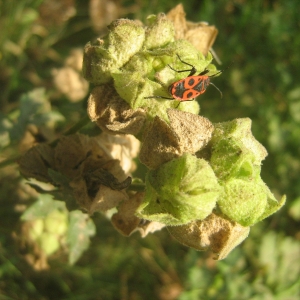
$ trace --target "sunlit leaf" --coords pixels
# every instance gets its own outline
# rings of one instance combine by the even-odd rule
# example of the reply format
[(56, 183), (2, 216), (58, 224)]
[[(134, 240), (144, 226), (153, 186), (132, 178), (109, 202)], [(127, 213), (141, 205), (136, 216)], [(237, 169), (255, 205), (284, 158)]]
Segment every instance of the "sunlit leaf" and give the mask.
[(21, 220), (25, 221), (34, 220), (38, 218), (43, 218), (45, 217), (53, 211), (59, 209), (65, 209), (65, 204), (62, 202), (53, 200), (52, 196), (48, 194), (40, 194), (38, 200), (25, 211), (21, 217)]
[(67, 235), (67, 242), (69, 246), (69, 263), (74, 264), (80, 257), (85, 250), (88, 249), (90, 242), (90, 237), (95, 236), (96, 229), (94, 224), (87, 214), (82, 213), (82, 212), (77, 210), (70, 213), (69, 227)]

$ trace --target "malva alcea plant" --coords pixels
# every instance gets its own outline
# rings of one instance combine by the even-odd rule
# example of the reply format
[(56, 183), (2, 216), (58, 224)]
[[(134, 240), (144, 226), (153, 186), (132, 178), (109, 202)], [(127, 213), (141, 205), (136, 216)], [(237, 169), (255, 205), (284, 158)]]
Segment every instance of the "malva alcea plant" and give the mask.
[[(207, 70), (206, 76), (212, 76), (220, 71), (212, 64), (213, 57), (209, 51), (216, 34), (216, 28), (201, 23), (193, 24), (184, 20), (184, 13), (180, 5), (167, 15), (162, 14), (149, 16), (145, 26), (141, 22), (124, 19), (114, 21), (109, 27), (109, 32), (106, 36), (86, 45), (84, 51), (83, 73), (85, 78), (95, 85), (88, 100), (88, 114), (91, 120), (96, 123), (107, 136), (125, 135), (137, 138), (142, 143), (138, 153), (139, 161), (149, 169), (143, 182), (134, 178), (132, 185), (128, 172), (103, 150), (96, 137), (90, 138), (77, 137), (77, 143), (80, 142), (80, 157), (73, 162), (75, 166), (82, 165), (66, 175), (78, 205), (90, 214), (96, 211), (106, 212), (112, 209), (116, 209), (111, 218), (113, 224), (123, 235), (129, 235), (138, 229), (144, 237), (148, 233), (165, 227), (181, 243), (199, 250), (212, 250), (215, 254), (216, 259), (222, 259), (237, 245), (247, 237), (251, 226), (276, 212), (285, 203), (285, 197), (278, 201), (260, 177), (261, 163), (267, 154), (266, 150), (254, 137), (251, 132), (251, 120), (246, 118), (215, 124), (206, 118), (199, 115), (200, 107), (197, 101), (182, 101), (178, 107), (178, 101), (159, 98), (148, 98), (152, 96), (170, 97), (168, 89), (170, 85), (187, 77), (190, 72), (174, 72), (174, 70), (186, 70), (185, 61), (200, 72)], [(57, 148), (53, 150), (48, 149), (48, 164), (57, 172), (65, 172), (61, 167), (63, 158), (59, 161), (55, 160)], [(35, 177), (25, 170), (21, 164), (21, 171), (28, 177)], [(204, 40), (203, 30), (210, 31)], [(145, 188), (138, 192), (137, 186)], [(106, 154), (98, 156), (97, 152)], [(44, 177), (50, 179), (46, 172)]]
[[(169, 97), (167, 87), (174, 82), (183, 79), (190, 72), (173, 72), (186, 69), (183, 60), (199, 70), (209, 70), (210, 77), (219, 71), (211, 63), (212, 57), (209, 52), (205, 55), (197, 50), (191, 43), (184, 39), (176, 39), (173, 22), (163, 15), (148, 17), (148, 27), (129, 20), (118, 20), (111, 25), (109, 34), (103, 39), (97, 41), (95, 45), (89, 44), (85, 48), (84, 71), (85, 77), (97, 85), (106, 85), (115, 91), (115, 96), (126, 102), (131, 110), (140, 110), (144, 115), (144, 123), (140, 122), (140, 131), (133, 133), (142, 143), (139, 159), (149, 168), (145, 183), (146, 187), (144, 198), (134, 214), (139, 218), (162, 223), (167, 226), (172, 234), (176, 237), (176, 230), (182, 231), (182, 227), (193, 222), (207, 222), (207, 218), (213, 214), (238, 227), (242, 234), (235, 239), (240, 242), (240, 236), (244, 238), (249, 226), (253, 225), (278, 210), (284, 204), (284, 198), (278, 202), (260, 177), (261, 162), (267, 154), (266, 150), (251, 134), (251, 119), (237, 119), (227, 123), (213, 124), (205, 118), (198, 116), (199, 106), (197, 102), (184, 102), (176, 109), (178, 102), (165, 99)], [(201, 237), (206, 233), (199, 234), (199, 246), (194, 248), (202, 249)], [(100, 97), (94, 101), (102, 101)], [(135, 122), (134, 117), (131, 122)]]

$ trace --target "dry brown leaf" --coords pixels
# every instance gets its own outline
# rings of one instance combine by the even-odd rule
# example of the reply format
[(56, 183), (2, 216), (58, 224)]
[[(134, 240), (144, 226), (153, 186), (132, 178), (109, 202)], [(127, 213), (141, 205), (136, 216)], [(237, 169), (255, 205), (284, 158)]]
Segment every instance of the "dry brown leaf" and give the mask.
[(55, 148), (55, 162), (54, 169), (65, 175), (70, 178), (73, 178), (81, 175), (82, 171), (82, 164), (89, 155), (91, 151), (91, 146), (89, 142), (90, 141), (88, 137), (80, 134), (75, 134), (77, 135), (64, 136), (60, 138)]
[(124, 201), (128, 201), (129, 198), (127, 194), (124, 190), (113, 190), (107, 186), (101, 185), (99, 188), (98, 192), (92, 201), (90, 207), (88, 211), (91, 216), (94, 212), (98, 211), (102, 211), (104, 212), (119, 205), (119, 203), (123, 202)]
[[(50, 168), (67, 178), (75, 198), (80, 207), (91, 214), (98, 210), (104, 211), (116, 206), (122, 201), (127, 200), (128, 197), (125, 191), (131, 183), (131, 178), (127, 176), (122, 168), (118, 159), (114, 159), (109, 151), (100, 146), (98, 137), (89, 138), (88, 136), (78, 134), (62, 137), (53, 148), (46, 144), (41, 144), (32, 148), (22, 156), (19, 162), (21, 173), (26, 177), (52, 183), (52, 178), (47, 174)], [(63, 180), (61, 186), (69, 185)], [(60, 182), (55, 182), (56, 185), (60, 186)], [(68, 189), (67, 193), (71, 193)]]
[(165, 224), (153, 221), (148, 221), (144, 222), (141, 222), (138, 227), (137, 229), (140, 233), (142, 238), (146, 237), (149, 233), (154, 233), (152, 232), (158, 231), (165, 227)]
[(34, 147), (33, 147), (26, 152), (18, 161), (19, 166), (21, 174), (26, 178), (34, 178), (40, 181), (45, 182), (52, 182), (52, 181), (48, 174), (48, 168), (54, 165), (54, 152), (52, 148), (47, 144), (40, 144)]

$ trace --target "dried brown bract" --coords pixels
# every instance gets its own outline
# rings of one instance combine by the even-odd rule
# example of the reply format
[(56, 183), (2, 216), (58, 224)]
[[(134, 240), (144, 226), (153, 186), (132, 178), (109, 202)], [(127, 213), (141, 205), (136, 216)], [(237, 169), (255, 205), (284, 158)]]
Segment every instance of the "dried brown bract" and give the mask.
[(181, 243), (189, 247), (194, 248), (197, 250), (204, 251), (209, 249), (216, 255), (215, 259), (219, 260), (223, 259), (238, 245), (248, 236), (250, 229), (249, 227), (244, 227), (235, 222), (234, 222), (212, 213), (212, 214), (202, 221), (194, 221), (186, 225), (167, 227), (172, 236)]
[(160, 165), (181, 155), (179, 138), (177, 135), (167, 123), (159, 117), (155, 117), (153, 121), (150, 125), (145, 131), (144, 137), (144, 141), (142, 145), (139, 157), (141, 162), (151, 169), (155, 169), (160, 166)]
[(139, 109), (133, 110), (117, 93), (113, 87), (109, 83), (104, 85), (95, 87), (92, 91), (89, 98), (87, 111), (89, 116), (91, 120), (97, 124), (102, 130), (111, 134), (131, 134), (135, 135), (139, 133), (143, 126), (145, 121), (145, 113), (143, 109)]
[(131, 184), (131, 178), (127, 176), (121, 167), (119, 159), (114, 159), (112, 155), (99, 145), (98, 137), (90, 138), (80, 134), (76, 134), (66, 137), (62, 137), (54, 148), (46, 144), (41, 144), (31, 149), (23, 155), (19, 162), (21, 172), (25, 177), (37, 179), (41, 181), (53, 183), (56, 186), (63, 187), (63, 183), (56, 178), (50, 176), (49, 169), (56, 171), (66, 177), (72, 190), (74, 197), (81, 208), (87, 211), (91, 214), (96, 211), (105, 211), (118, 205), (120, 202), (128, 199), (125, 189)]
[(118, 208), (118, 213), (114, 214), (111, 219), (111, 221), (115, 228), (123, 235), (128, 236), (132, 234), (138, 227), (141, 221), (141, 219), (135, 216), (135, 213), (137, 209), (142, 202), (144, 195), (144, 193), (137, 193), (127, 201), (123, 202), (122, 202)]
[(138, 155), (140, 147), (140, 142), (132, 135), (113, 135), (105, 133), (102, 133), (97, 140), (99, 145), (105, 152), (110, 154), (113, 158), (120, 161), (120, 165), (126, 174), (128, 174), (134, 171), (136, 167), (136, 163), (132, 160)]
[(145, 131), (144, 142), (141, 149), (140, 156), (139, 155), (141, 162), (151, 169), (156, 169), (162, 164), (186, 153), (191, 153), (193, 154), (206, 146), (210, 139), (214, 128), (211, 122), (207, 119), (198, 115), (173, 109), (168, 109), (167, 111), (170, 121), (170, 125), (158, 117), (155, 117), (153, 121)]
[(213, 124), (206, 118), (195, 114), (174, 109), (168, 109), (167, 113), (169, 118), (171, 127), (176, 133), (180, 140), (180, 145), (183, 152), (194, 153), (198, 151), (204, 147), (209, 141), (211, 139), (214, 128)]
[(192, 43), (199, 51), (206, 55), (212, 46), (216, 38), (218, 31), (215, 26), (211, 26), (204, 22), (195, 23), (186, 21), (185, 16), (186, 15), (183, 8), (182, 4), (179, 4), (166, 15), (174, 24), (176, 39), (185, 39)]
[(118, 208), (118, 212), (112, 216), (111, 221), (115, 228), (123, 235), (127, 236), (131, 235), (134, 231), (139, 231), (142, 237), (144, 237), (148, 234), (156, 231), (161, 229), (166, 226), (162, 223), (149, 221), (138, 218), (135, 214), (137, 209), (142, 202), (143, 201), (144, 193), (136, 193), (127, 201), (122, 202)]

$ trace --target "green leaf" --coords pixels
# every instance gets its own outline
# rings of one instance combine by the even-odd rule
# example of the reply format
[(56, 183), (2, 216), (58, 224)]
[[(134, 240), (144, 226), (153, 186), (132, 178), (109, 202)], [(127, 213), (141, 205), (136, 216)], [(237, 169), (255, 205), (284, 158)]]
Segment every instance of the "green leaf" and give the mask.
[[(262, 240), (259, 252), (259, 259), (265, 271), (264, 277), (268, 286), (274, 287), (276, 295), (280, 293), (288, 295), (293, 295), (289, 292), (296, 289), (297, 284), (299, 289), (300, 270), (299, 266), (300, 256), (300, 242), (289, 237), (284, 237), (273, 232), (269, 232)], [(277, 298), (280, 299), (290, 299), (288, 298)]]
[(37, 126), (44, 126), (52, 127), (56, 122), (65, 119), (59, 112), (52, 112), (50, 102), (46, 94), (44, 88), (37, 88), (26, 94), (23, 94), (20, 101), (20, 114), (17, 121), (16, 125), (12, 129), (10, 133), (12, 140), (19, 140), (24, 133), (28, 124), (33, 124)]
[(94, 236), (96, 232), (96, 228), (92, 220), (88, 215), (82, 212), (77, 210), (70, 213), (69, 228), (67, 234), (67, 242), (69, 246), (69, 263), (74, 264), (80, 257), (85, 250), (88, 249), (90, 242), (90, 237)]
[(53, 200), (52, 196), (48, 194), (40, 194), (37, 201), (27, 209), (25, 211), (21, 216), (21, 220), (26, 221), (34, 220), (40, 218), (44, 218), (49, 215), (52, 211), (59, 209), (65, 209), (65, 205), (64, 203), (59, 201)]

